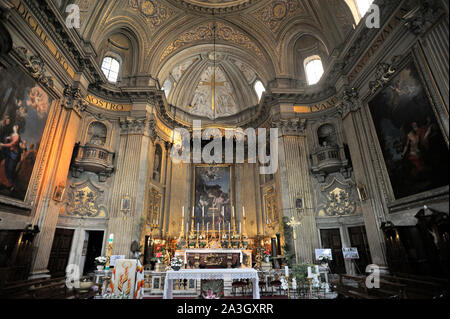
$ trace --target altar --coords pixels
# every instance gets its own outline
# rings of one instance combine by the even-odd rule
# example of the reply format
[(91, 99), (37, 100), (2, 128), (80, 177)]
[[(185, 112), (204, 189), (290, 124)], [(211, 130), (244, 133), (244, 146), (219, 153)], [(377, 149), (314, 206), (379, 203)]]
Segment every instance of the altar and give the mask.
[(235, 249), (188, 249), (184, 251), (177, 251), (175, 255), (183, 259), (186, 268), (191, 269), (203, 269), (207, 268), (209, 269), (220, 268), (224, 269), (237, 268), (251, 268), (252, 264), (252, 255), (251, 251), (247, 251)]
[(167, 271), (165, 281), (163, 299), (173, 299), (173, 286), (175, 280), (224, 280), (222, 281), (242, 280), (251, 279), (253, 286), (253, 299), (260, 299), (258, 272), (254, 269), (242, 268), (240, 269), (185, 269), (178, 271), (172, 271), (174, 270)]

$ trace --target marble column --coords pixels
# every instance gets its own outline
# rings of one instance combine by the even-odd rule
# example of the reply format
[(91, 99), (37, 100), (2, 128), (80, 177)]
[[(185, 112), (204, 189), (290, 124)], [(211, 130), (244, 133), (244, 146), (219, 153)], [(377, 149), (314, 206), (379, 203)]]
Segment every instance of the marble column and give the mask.
[(370, 158), (368, 145), (375, 142), (369, 140), (366, 134), (367, 128), (364, 123), (361, 113), (361, 104), (357, 90), (348, 90), (344, 93), (341, 104), (338, 107), (343, 119), (343, 126), (351, 155), (355, 179), (357, 183), (365, 186), (369, 195), (369, 199), (361, 202), (361, 206), (362, 210), (372, 259), (373, 263), (383, 268), (387, 266), (384, 248), (384, 241), (382, 232), (380, 228), (383, 221), (384, 221), (382, 201), (379, 192), (376, 191), (372, 162)]
[[(118, 154), (116, 174), (112, 190), (110, 212), (110, 216), (106, 241), (109, 237), (109, 234), (114, 234), (114, 244), (113, 255), (124, 255), (128, 258), (132, 258), (130, 248), (133, 241), (140, 242), (142, 217), (145, 205), (144, 205), (148, 167), (148, 154), (150, 147), (149, 127), (150, 119), (145, 116), (124, 119), (120, 121), (121, 130), (120, 145)], [(131, 200), (131, 207), (130, 211), (125, 211), (121, 210), (122, 200), (128, 196)]]
[[(280, 186), (282, 204), (283, 216), (289, 218), (293, 217), (300, 223), (296, 228), (296, 233), (297, 237), (295, 245), (297, 263), (313, 262), (315, 249), (319, 247), (319, 241), (313, 206), (313, 200), (310, 182), (311, 182), (308, 156), (309, 157), (306, 138), (304, 135), (305, 122), (294, 120), (282, 120), (275, 124), (280, 129), (279, 150)], [(296, 198), (302, 198), (304, 209), (300, 210), (296, 210)]]

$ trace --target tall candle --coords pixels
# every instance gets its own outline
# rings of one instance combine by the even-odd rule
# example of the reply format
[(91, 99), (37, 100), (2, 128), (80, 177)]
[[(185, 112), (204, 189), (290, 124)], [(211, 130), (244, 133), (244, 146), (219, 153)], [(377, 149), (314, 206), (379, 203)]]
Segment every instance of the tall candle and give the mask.
[(209, 231), (209, 221), (207, 224), (207, 234)]
[(243, 217), (245, 218), (246, 217), (245, 212), (245, 207), (243, 207)]
[(232, 216), (234, 219), (235, 215), (235, 209), (233, 205), (232, 210)]
[(197, 233), (199, 233), (200, 223), (197, 223)]
[(192, 218), (196, 217), (195, 216), (195, 207), (193, 207), (192, 212)]
[(285, 266), (285, 276), (288, 277), (289, 277), (289, 267), (287, 266)]
[(202, 207), (202, 216), (204, 219), (205, 215), (205, 209), (203, 205)]
[(220, 234), (221, 231), (221, 223), (219, 223), (219, 229), (218, 230)]
[(185, 208), (183, 205), (182, 210), (182, 216), (184, 219), (185, 215)]
[(239, 233), (242, 233), (242, 224), (240, 221), (239, 226)]

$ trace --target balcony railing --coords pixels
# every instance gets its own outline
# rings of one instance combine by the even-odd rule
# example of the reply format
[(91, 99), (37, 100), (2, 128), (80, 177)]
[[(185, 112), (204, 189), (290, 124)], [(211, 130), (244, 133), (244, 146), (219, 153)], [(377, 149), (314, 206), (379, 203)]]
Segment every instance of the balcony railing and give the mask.
[(344, 148), (337, 145), (332, 145), (330, 146), (322, 146), (316, 149), (312, 155), (312, 169), (313, 173), (318, 174), (328, 174), (334, 172), (339, 171), (344, 168), (348, 165), (348, 161), (345, 156)]
[(90, 144), (83, 145), (85, 146), (79, 145), (78, 147), (78, 151), (74, 160), (72, 164), (72, 173), (74, 177), (79, 177), (81, 173), (85, 171), (94, 172), (99, 176), (99, 181), (104, 182), (110, 176), (114, 170), (114, 165), (113, 163), (115, 155), (116, 154), (101, 146)]

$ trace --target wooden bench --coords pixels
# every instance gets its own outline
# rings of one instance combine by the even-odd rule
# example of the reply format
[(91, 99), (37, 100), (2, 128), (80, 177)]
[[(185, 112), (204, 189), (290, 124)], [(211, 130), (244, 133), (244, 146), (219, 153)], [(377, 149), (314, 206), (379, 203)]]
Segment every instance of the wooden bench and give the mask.
[[(56, 278), (54, 279), (47, 279), (33, 280), (14, 284), (6, 287), (0, 291), (0, 297), (8, 299), (88, 299), (94, 297), (97, 293), (94, 291), (90, 290), (86, 292), (81, 292), (78, 290), (66, 287), (66, 278)], [(85, 279), (84, 277), (79, 280)]]

